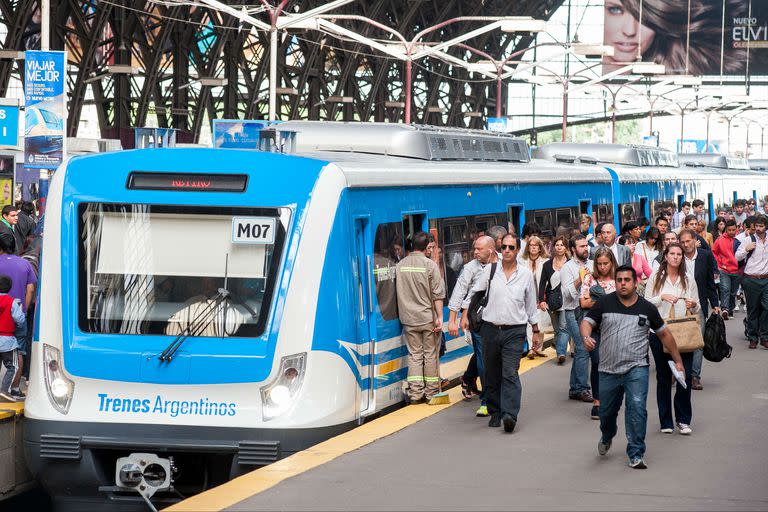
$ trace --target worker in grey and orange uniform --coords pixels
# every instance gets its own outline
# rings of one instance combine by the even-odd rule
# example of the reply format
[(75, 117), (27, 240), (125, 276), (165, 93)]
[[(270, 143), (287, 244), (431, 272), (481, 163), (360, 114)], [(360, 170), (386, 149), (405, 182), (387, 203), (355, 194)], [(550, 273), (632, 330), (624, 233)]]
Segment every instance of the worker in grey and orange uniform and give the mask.
[(409, 403), (417, 403), (429, 399), (439, 392), (439, 355), (442, 325), (443, 300), (445, 295), (444, 285), (437, 264), (432, 260), (426, 257), (425, 252), (429, 243), (429, 235), (423, 231), (413, 235), (413, 251), (396, 265), (396, 284), (399, 318), (403, 327), (402, 336), (408, 351), (408, 370), (406, 392), (406, 398)]

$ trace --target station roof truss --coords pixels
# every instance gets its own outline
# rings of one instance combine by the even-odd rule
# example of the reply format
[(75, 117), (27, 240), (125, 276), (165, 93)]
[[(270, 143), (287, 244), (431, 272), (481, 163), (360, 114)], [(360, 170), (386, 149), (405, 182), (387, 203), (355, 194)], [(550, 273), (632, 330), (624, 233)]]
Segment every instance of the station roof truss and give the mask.
[[(181, 141), (197, 142), (203, 125), (213, 119), (266, 119), (268, 110), (269, 34), (240, 23), (235, 17), (190, 1), (86, 0), (51, 2), (51, 49), (69, 51), (68, 83), (69, 99), (68, 136), (76, 136), (85, 107), (94, 104), (102, 138), (126, 138), (132, 127), (147, 125), (149, 116), (156, 116), (157, 126), (182, 130)], [(386, 56), (356, 42), (343, 40), (315, 31), (279, 33), (277, 118), (284, 120), (401, 121), (403, 116), (404, 62)], [(496, 89), (494, 80), (470, 75), (466, 69), (430, 57), (414, 62), (413, 87), (414, 123), (471, 128), (483, 128), (484, 117), (494, 115)], [(334, 13), (363, 15), (411, 36), (428, 26), (459, 16), (529, 16), (546, 20), (564, 0), (483, 0), (357, 0)], [(32, 21), (38, 2), (0, 1), (0, 24), (7, 29), (3, 49), (34, 49), (36, 29)], [(471, 46), (502, 56), (531, 45), (532, 35), (492, 31), (469, 41)], [(20, 79), (24, 61), (0, 60), (0, 96), (5, 96), (13, 75)], [(365, 23), (345, 19), (344, 26), (369, 38), (386, 39), (388, 34)], [(424, 42), (445, 41), (467, 30), (459, 23), (431, 33)], [(286, 5), (290, 12), (304, 12), (327, 2), (319, 0), (294, 0)], [(224, 2), (237, 8), (259, 4), (249, 0), (229, 0)], [(448, 51), (458, 58), (468, 58), (460, 47)], [(269, 24), (267, 12), (253, 13)], [(502, 88), (502, 104), (506, 104), (506, 88)]]

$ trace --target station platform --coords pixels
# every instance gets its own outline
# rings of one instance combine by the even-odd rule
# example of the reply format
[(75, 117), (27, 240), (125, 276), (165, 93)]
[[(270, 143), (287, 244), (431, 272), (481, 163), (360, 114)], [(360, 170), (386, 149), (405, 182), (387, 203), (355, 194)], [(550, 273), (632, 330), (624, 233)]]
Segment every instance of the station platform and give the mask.
[(703, 391), (693, 391), (693, 435), (660, 434), (655, 394), (655, 371), (651, 371), (648, 402), (647, 471), (628, 468), (621, 408), (618, 434), (608, 455), (598, 456), (599, 422), (589, 418), (590, 404), (567, 399), (570, 364), (556, 366), (551, 349), (548, 360), (522, 361), (523, 403), (514, 434), (487, 427), (487, 418), (474, 417), (479, 400), (463, 401), (457, 388), (451, 389), (451, 406), (408, 406), (323, 443), (168, 508), (174, 511), (226, 510), (231, 511), (278, 510), (501, 510), (513, 509), (622, 510), (768, 510), (768, 490), (766, 426), (768, 422), (768, 349), (749, 350), (743, 335), (742, 313), (726, 323), (734, 355), (718, 364), (705, 361), (702, 375)]

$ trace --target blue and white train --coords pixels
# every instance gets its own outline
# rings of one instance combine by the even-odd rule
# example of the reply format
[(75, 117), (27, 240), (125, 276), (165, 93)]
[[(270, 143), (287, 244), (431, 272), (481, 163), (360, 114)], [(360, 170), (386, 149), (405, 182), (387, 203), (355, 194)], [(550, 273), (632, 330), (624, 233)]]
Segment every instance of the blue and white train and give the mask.
[[(267, 464), (350, 428), (402, 402), (406, 350), (401, 341), (394, 289), (394, 266), (413, 232), (428, 229), (438, 240), (437, 256), (449, 290), (471, 254), (471, 242), (481, 232), (498, 223), (517, 230), (523, 222), (537, 221), (549, 235), (559, 226), (575, 226), (581, 212), (618, 224), (690, 197), (707, 197), (710, 211), (722, 202), (768, 192), (768, 175), (745, 170), (725, 173), (677, 167), (675, 154), (652, 148), (553, 144), (540, 149), (541, 159), (530, 160), (525, 142), (492, 133), (385, 124), (286, 122), (277, 129), (295, 134), (295, 154), (219, 149), (151, 149), (72, 158), (53, 178), (48, 200), (38, 327), (33, 345), (31, 380), (26, 404), (25, 447), (31, 469), (57, 501), (79, 507), (86, 503), (165, 504), (215, 485), (256, 466)], [(449, 339), (441, 364), (442, 377), (453, 378), (463, 371), (471, 348), (461, 338)]]

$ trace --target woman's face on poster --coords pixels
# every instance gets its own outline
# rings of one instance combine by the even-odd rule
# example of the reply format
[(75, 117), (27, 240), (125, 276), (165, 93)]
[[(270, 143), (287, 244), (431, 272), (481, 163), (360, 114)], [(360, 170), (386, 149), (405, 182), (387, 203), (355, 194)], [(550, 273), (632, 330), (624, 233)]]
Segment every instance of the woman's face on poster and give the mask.
[(632, 62), (638, 59), (638, 47), (640, 56), (652, 45), (655, 35), (655, 31), (639, 23), (630, 12), (626, 10), (620, 0), (605, 0), (604, 31), (604, 44), (614, 47), (614, 57), (606, 57), (604, 63), (608, 64)]

